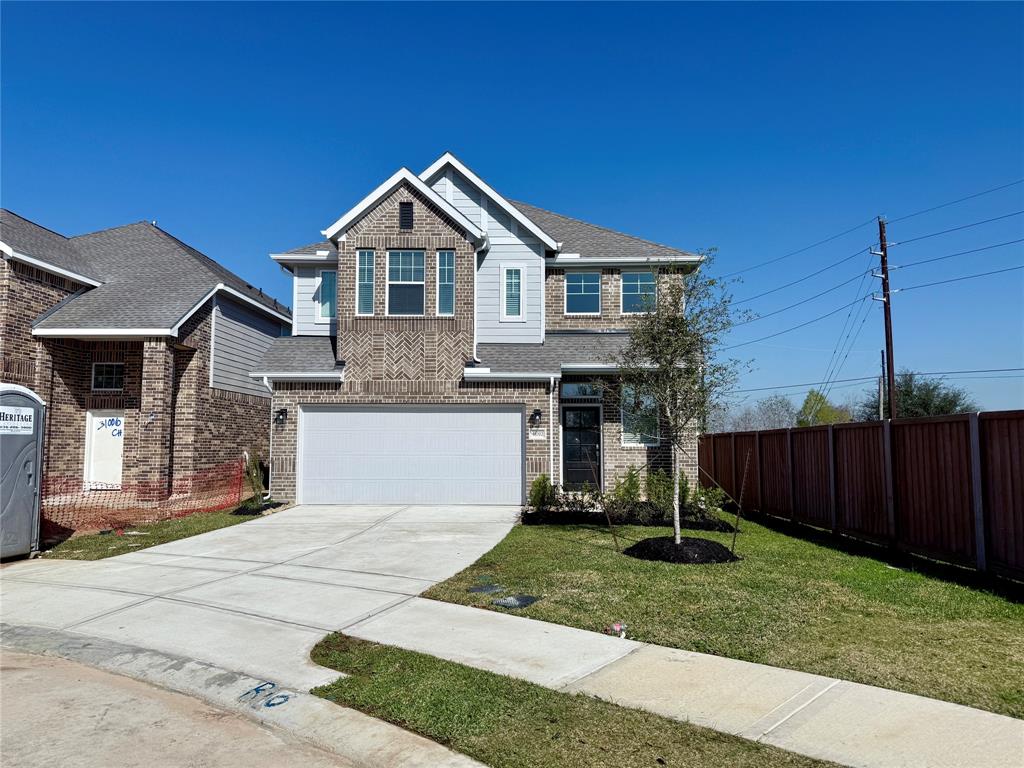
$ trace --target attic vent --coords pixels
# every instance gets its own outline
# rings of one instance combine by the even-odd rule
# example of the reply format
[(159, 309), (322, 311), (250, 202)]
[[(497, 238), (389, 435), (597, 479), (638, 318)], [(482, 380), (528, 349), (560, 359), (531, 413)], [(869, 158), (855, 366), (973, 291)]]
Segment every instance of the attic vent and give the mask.
[(405, 230), (409, 230), (413, 229), (413, 206), (412, 202), (399, 202), (399, 228)]

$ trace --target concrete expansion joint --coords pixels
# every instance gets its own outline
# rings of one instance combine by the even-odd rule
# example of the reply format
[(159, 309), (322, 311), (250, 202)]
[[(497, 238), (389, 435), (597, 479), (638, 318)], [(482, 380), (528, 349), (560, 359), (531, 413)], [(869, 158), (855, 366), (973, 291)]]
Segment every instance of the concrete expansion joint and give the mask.
[(805, 701), (795, 706), (791, 706), (810, 691), (820, 686), (821, 682), (810, 684), (756, 722), (747, 730), (739, 735), (755, 741), (760, 741), (770, 733), (807, 708), (833, 688), (841, 683), (841, 680), (831, 680), (817, 691)]
[(622, 662), (643, 649), (648, 645), (635, 641), (631, 641), (637, 644), (619, 656), (603, 663), (591, 670), (560, 685), (556, 690), (565, 691), (571, 687), (585, 685), (585, 681), (589, 678), (609, 669)]

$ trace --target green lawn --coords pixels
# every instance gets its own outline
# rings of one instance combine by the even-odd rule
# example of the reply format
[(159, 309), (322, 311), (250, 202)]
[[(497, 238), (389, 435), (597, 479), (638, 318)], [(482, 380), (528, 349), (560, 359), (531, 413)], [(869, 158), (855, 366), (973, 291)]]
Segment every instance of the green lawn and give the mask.
[[(541, 600), (516, 614), (597, 631), (617, 620), (627, 622), (631, 639), (805, 671), (933, 697), (1024, 718), (1024, 605), (999, 596), (786, 535), (744, 520), (737, 547), (741, 562), (715, 565), (675, 565), (637, 560), (617, 553), (606, 529), (588, 526), (516, 526), (502, 543), (466, 570), (429, 590), (427, 597), (490, 609), (493, 595), (468, 593), (467, 588), (491, 579), (509, 592), (543, 596)], [(623, 527), (617, 531), (624, 542), (671, 533), (670, 529)], [(719, 540), (729, 546), (730, 534), (687, 533)]]
[(217, 512), (198, 513), (179, 518), (125, 528), (122, 536), (113, 532), (106, 534), (90, 534), (70, 538), (42, 553), (41, 557), (50, 558), (88, 560), (97, 560), (139, 550), (245, 522), (256, 518), (251, 514), (243, 514), (231, 509)]
[(676, 768), (747, 768), (777, 766), (823, 767), (827, 764), (767, 746), (635, 710), (626, 709), (585, 696), (560, 693), (532, 684), (417, 653), (332, 634), (312, 649), (314, 662), (352, 675), (312, 691), (316, 695), (397, 724), (497, 768), (572, 768), (618, 766), (625, 768), (656, 768), (664, 764)]

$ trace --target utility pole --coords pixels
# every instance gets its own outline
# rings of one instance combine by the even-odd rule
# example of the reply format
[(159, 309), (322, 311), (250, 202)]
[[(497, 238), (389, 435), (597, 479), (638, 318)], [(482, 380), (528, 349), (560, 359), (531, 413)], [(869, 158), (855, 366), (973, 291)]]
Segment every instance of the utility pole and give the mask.
[(891, 310), (891, 300), (887, 254), (886, 223), (883, 217), (879, 216), (878, 219), (880, 251), (876, 255), (880, 256), (880, 273), (874, 276), (881, 278), (885, 333), (886, 352), (885, 356), (888, 397), (888, 414), (890, 419), (897, 419), (897, 400), (895, 384), (895, 372), (893, 350), (893, 340)]
[(885, 351), (880, 349), (881, 359), (881, 373), (878, 379), (878, 417), (879, 421), (883, 421), (885, 417), (884, 414), (884, 381), (886, 373), (885, 360)]

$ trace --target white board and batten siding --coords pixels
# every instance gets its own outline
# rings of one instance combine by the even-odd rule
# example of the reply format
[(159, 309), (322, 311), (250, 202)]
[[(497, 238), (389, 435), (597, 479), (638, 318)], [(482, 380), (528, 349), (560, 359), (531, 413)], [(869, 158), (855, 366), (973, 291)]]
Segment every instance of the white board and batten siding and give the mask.
[[(332, 336), (336, 334), (336, 319), (328, 320), (319, 320), (319, 305), (320, 271), (324, 269), (337, 269), (336, 263), (320, 263), (295, 265), (293, 281), (293, 336)], [(343, 279), (339, 274), (339, 282)]]
[(524, 413), (522, 406), (301, 406), (298, 421), (297, 502), (307, 504), (522, 504), (525, 492)]
[(213, 324), (210, 387), (269, 398), (270, 394), (263, 384), (249, 377), (274, 339), (281, 335), (281, 324), (272, 318), (222, 297), (215, 299)]
[[(490, 249), (478, 264), (476, 294), (477, 338), (480, 343), (529, 343), (543, 341), (543, 316), (544, 244), (523, 230), (496, 202), (491, 200), (454, 169), (446, 169), (430, 182), (431, 187), (474, 223), (478, 223), (488, 234)], [(525, 304), (525, 322), (501, 321), (500, 295), (503, 264), (526, 266), (523, 281), (523, 300)]]

